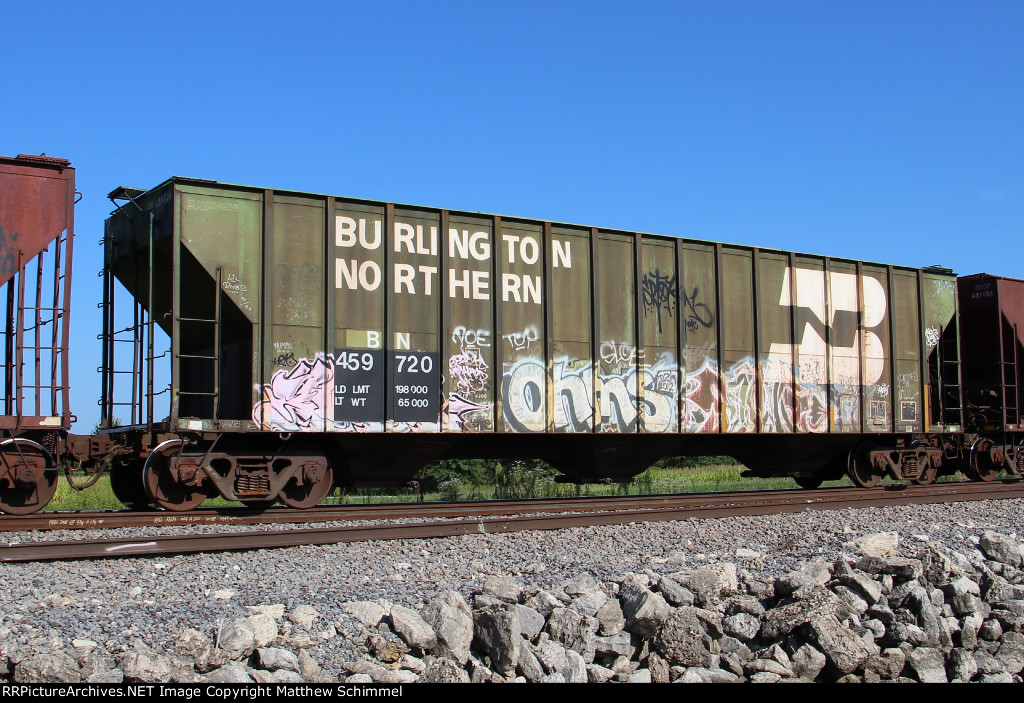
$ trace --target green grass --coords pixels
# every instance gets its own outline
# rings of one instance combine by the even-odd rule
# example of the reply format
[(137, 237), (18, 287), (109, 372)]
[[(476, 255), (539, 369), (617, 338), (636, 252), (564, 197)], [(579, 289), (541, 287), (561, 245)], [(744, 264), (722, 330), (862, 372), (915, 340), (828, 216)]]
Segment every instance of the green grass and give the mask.
[[(754, 490), (796, 489), (796, 483), (790, 478), (742, 478), (743, 466), (733, 463), (695, 462), (691, 466), (668, 468), (655, 466), (634, 477), (628, 484), (568, 484), (554, 482), (554, 469), (529, 466), (524, 462), (510, 462), (504, 467), (498, 462), (493, 482), (451, 477), (439, 483), (437, 490), (426, 493), (423, 500), (476, 500), (660, 494), (675, 494)], [(61, 474), (56, 494), (46, 509), (63, 511), (125, 508), (111, 490), (109, 476), (104, 476), (93, 486), (82, 491), (72, 489)], [(338, 504), (409, 503), (417, 501), (417, 495), (411, 488), (395, 487), (370, 487), (350, 490), (342, 497), (340, 489), (334, 489), (322, 504)], [(203, 508), (234, 507), (242, 505), (217, 496), (202, 503)], [(823, 482), (822, 487), (853, 485), (846, 476), (840, 480)], [(958, 474), (940, 477), (939, 481), (962, 480), (964, 476)], [(882, 484), (893, 482), (886, 477)]]
[(105, 475), (100, 478), (95, 485), (80, 491), (74, 489), (69, 486), (62, 472), (61, 474), (54, 497), (46, 508), (50, 510), (62, 510), (66, 511), (83, 510), (118, 509), (125, 507), (115, 496), (111, 488), (109, 476)]

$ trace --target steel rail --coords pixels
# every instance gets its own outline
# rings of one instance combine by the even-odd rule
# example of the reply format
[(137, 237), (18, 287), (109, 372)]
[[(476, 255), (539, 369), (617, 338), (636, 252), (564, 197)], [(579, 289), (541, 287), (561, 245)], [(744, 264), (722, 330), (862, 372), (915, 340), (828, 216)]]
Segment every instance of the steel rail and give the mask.
[(548, 512), (577, 512), (649, 508), (653, 506), (672, 507), (729, 504), (740, 502), (763, 502), (767, 500), (819, 500), (833, 498), (838, 494), (871, 496), (881, 492), (890, 495), (925, 491), (953, 496), (991, 490), (995, 486), (1017, 485), (1021, 479), (1008, 479), (992, 483), (966, 482), (950, 482), (925, 486), (893, 484), (872, 489), (833, 487), (807, 490), (789, 489), (690, 494), (663, 494), (632, 496), (597, 496), (547, 499), (494, 500), (423, 503), (395, 503), (324, 505), (305, 510), (275, 507), (261, 511), (248, 508), (234, 507), (193, 510), (188, 512), (107, 510), (55, 512), (21, 516), (0, 516), (0, 531), (9, 532), (44, 530), (121, 528), (127, 527), (302, 523), (436, 517), (443, 518)]
[(180, 535), (57, 542), (35, 542), (0, 544), (0, 562), (83, 559), (262, 549), (349, 542), (436, 538), (474, 534), (493, 534), (517, 531), (550, 530), (574, 527), (790, 513), (799, 512), (946, 502), (957, 500), (986, 500), (1024, 497), (1024, 485), (1014, 484), (981, 484), (967, 493), (945, 489), (940, 485), (901, 491), (828, 491), (826, 496), (808, 497), (807, 492), (789, 491), (762, 492), (759, 500), (724, 500), (713, 504), (561, 514), (451, 520), (265, 531), (250, 531), (216, 534)]

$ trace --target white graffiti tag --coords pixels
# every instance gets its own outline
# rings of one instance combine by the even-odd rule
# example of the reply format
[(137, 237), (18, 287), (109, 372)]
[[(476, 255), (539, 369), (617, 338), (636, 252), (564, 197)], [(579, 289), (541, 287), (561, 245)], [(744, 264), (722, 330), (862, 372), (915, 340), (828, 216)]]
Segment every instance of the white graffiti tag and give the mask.
[(532, 343), (538, 341), (540, 337), (537, 328), (531, 325), (525, 328), (521, 331), (514, 332), (504, 335), (504, 340), (511, 345), (512, 350), (517, 351), (528, 349)]
[(482, 392), (486, 390), (489, 377), (487, 364), (476, 350), (471, 350), (454, 355), (449, 358), (449, 372), (452, 380), (460, 392), (467, 394)]

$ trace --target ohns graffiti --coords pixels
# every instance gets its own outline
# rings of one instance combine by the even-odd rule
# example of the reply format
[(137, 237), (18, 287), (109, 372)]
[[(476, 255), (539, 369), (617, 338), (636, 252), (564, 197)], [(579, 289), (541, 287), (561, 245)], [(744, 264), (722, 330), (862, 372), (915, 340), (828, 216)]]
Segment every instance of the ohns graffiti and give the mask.
[[(601, 374), (600, 416), (601, 430), (605, 432), (636, 432), (642, 419), (646, 431), (656, 432), (671, 431), (677, 426), (676, 413), (678, 394), (678, 368), (671, 354), (664, 354), (655, 365), (641, 367), (639, 374), (634, 366), (624, 373)], [(593, 427), (594, 367), (588, 360), (563, 358), (553, 360), (551, 378), (554, 400), (554, 428), (556, 432), (587, 432)], [(543, 431), (546, 421), (545, 389), (549, 379), (542, 362), (525, 358), (503, 375), (504, 418), (507, 424), (516, 432)], [(642, 402), (638, 391), (638, 382), (643, 388)]]

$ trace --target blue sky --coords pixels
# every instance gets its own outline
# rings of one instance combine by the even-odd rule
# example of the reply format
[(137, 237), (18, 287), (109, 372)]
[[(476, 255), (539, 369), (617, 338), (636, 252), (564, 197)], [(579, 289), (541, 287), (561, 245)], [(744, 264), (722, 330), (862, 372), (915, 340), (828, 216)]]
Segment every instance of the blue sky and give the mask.
[(174, 175), (684, 236), (912, 266), (943, 264), (965, 274), (981, 271), (1024, 279), (1024, 2), (523, 2), (244, 2), (106, 3), (4, 3), (0, 10), (4, 60), (0, 64), (0, 154), (45, 153), (72, 160), (83, 199), (76, 211), (73, 407), (85, 432), (96, 420), (100, 248), (103, 220), (112, 208), (104, 195), (119, 184), (149, 188)]

